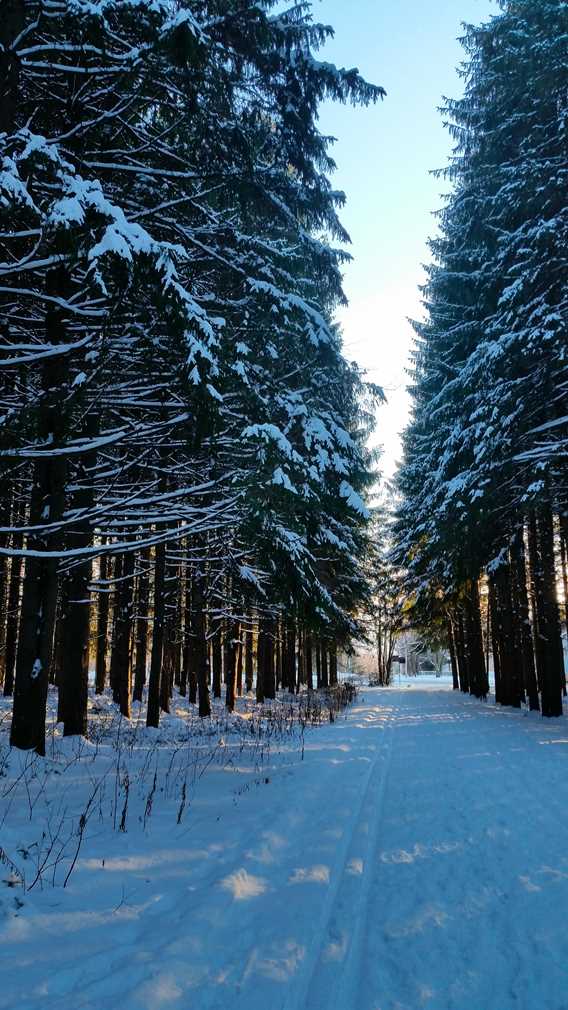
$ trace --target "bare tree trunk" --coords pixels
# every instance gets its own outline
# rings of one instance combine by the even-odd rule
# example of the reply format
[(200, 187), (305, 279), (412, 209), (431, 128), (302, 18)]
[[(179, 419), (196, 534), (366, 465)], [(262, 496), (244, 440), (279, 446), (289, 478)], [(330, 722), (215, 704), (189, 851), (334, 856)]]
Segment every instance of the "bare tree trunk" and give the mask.
[(560, 541), (561, 549), (561, 570), (564, 600), (564, 620), (566, 635), (568, 640), (568, 512), (563, 512), (559, 518)]
[[(5, 675), (3, 692), (5, 697), (13, 695), (18, 633), (18, 620), (20, 609), (20, 598), (21, 580), (23, 561), (21, 556), (12, 556), (10, 563), (10, 578), (7, 599), (7, 620), (5, 650)], [(12, 548), (22, 549), (23, 537), (21, 533), (15, 533), (12, 539)]]
[(492, 577), (490, 577), (488, 583), (488, 607), (490, 611), (491, 639), (494, 670), (495, 688), (495, 699), (497, 703), (502, 704), (504, 695), (502, 686), (503, 680), (502, 675), (501, 652), (501, 639), (499, 633), (499, 618), (496, 597), (496, 593)]
[(447, 618), (447, 627), (448, 641), (453, 682), (453, 690), (459, 690), (459, 683), (457, 659), (451, 618)]
[(106, 684), (106, 666), (107, 662), (109, 609), (110, 587), (107, 583), (111, 572), (111, 559), (106, 555), (102, 555), (100, 559), (99, 574), (100, 587), (97, 596), (97, 630), (95, 680), (95, 694), (103, 694)]
[(256, 699), (257, 703), (263, 703), (265, 699), (264, 688), (264, 680), (265, 658), (264, 658), (266, 643), (266, 637), (264, 627), (264, 623), (261, 617), (259, 624), (257, 638), (257, 664), (256, 687)]
[(132, 626), (134, 570), (134, 555), (131, 551), (123, 555), (121, 570), (121, 580), (117, 586), (116, 607), (110, 669), (110, 677), (116, 699), (120, 707), (120, 713), (128, 719), (131, 715), (130, 701), (131, 697), (131, 648)]
[(194, 659), (196, 670), (196, 676), (198, 688), (199, 714), (203, 719), (211, 714), (209, 691), (209, 673), (208, 652), (205, 623), (205, 608), (204, 577), (199, 573), (194, 576), (192, 584), (193, 591), (192, 608), (192, 625), (194, 652)]
[(330, 643), (329, 658), (329, 677), (331, 686), (336, 686), (338, 682), (337, 653), (337, 644), (335, 640)]
[(142, 702), (144, 689), (146, 682), (148, 651), (148, 621), (150, 597), (150, 588), (149, 569), (150, 559), (149, 550), (144, 550), (139, 559), (139, 572), (137, 580), (135, 634), (135, 655), (134, 678), (133, 701)]
[(275, 624), (275, 652), (276, 674), (276, 685), (278, 691), (283, 685), (283, 679), (284, 675), (283, 670), (283, 635), (281, 618), (278, 618)]
[(264, 652), (263, 690), (265, 698), (272, 699), (276, 697), (275, 663), (274, 640), (274, 622), (270, 620), (266, 622), (265, 631)]
[[(23, 749), (34, 749), (42, 756), (45, 752), (45, 728), (47, 695), (57, 600), (57, 560), (53, 556), (28, 554), (24, 573), (13, 708), (10, 739), (11, 745)], [(66, 477), (66, 461), (64, 456), (51, 455), (47, 452), (35, 462), (30, 500), (30, 525), (57, 524), (64, 512)], [(62, 442), (67, 422), (61, 403), (62, 386), (67, 378), (62, 357), (55, 356), (44, 360), (42, 372), (43, 397), (38, 408), (38, 440), (43, 444), (56, 446)], [(60, 344), (65, 333), (65, 322), (54, 298), (46, 311), (46, 339), (49, 344)], [(60, 537), (41, 532), (29, 535), (27, 546), (28, 551), (53, 551)], [(47, 273), (46, 287), (48, 295), (59, 296), (65, 288), (65, 271), (59, 267)]]
[(253, 632), (252, 629), (245, 632), (245, 688), (247, 693), (252, 692), (253, 688), (254, 673), (253, 662)]
[(482, 699), (486, 698), (489, 686), (485, 666), (480, 609), (479, 592), (477, 579), (473, 579), (468, 585), (464, 600), (465, 620), (465, 641), (468, 659), (470, 691), (474, 696)]
[[(183, 635), (183, 642), (181, 666), (180, 681), (180, 696), (185, 697), (187, 693), (187, 686), (191, 679), (190, 671), (192, 667), (192, 640), (191, 617), (191, 573), (188, 565), (186, 565), (185, 580), (185, 588), (183, 604), (184, 608)], [(195, 703), (196, 697), (196, 678), (194, 678), (194, 695), (192, 700), (190, 687), (190, 702)]]
[[(62, 711), (64, 727), (64, 736), (79, 735), (86, 736), (88, 725), (87, 716), (91, 604), (90, 597), (90, 584), (92, 576), (92, 559), (88, 556), (85, 560), (71, 566), (64, 579), (64, 611), (62, 624), (60, 686), (63, 700)], [(75, 548), (86, 549), (90, 547), (93, 539), (90, 515), (94, 502), (94, 485), (93, 476), (96, 463), (96, 452), (87, 452), (76, 468), (72, 482), (74, 487), (71, 504), (81, 518), (76, 521), (73, 531), (73, 543)], [(96, 438), (99, 428), (97, 415), (88, 414), (84, 426), (84, 436), (88, 439)]]
[(517, 531), (512, 544), (512, 554), (514, 597), (518, 618), (519, 650), (521, 658), (523, 682), (528, 698), (530, 710), (540, 711), (540, 704), (536, 674), (532, 632), (530, 624), (524, 537), (524, 531), (522, 527)]
[(222, 690), (222, 649), (221, 626), (221, 620), (216, 622), (212, 643), (212, 673), (213, 681), (212, 686), (214, 698), (221, 698)]
[(153, 623), (152, 632), (152, 646), (149, 677), (146, 726), (158, 728), (160, 715), (160, 686), (162, 666), (164, 635), (164, 594), (165, 572), (165, 543), (158, 543), (155, 548), (154, 571)]
[(316, 659), (316, 667), (317, 687), (318, 691), (322, 686), (321, 661), (321, 654), (322, 650), (321, 645), (321, 640), (318, 636), (315, 643)]
[(556, 577), (554, 551), (554, 538), (552, 514), (550, 508), (544, 508), (537, 517), (533, 514), (529, 521), (529, 550), (531, 566), (531, 575), (534, 582), (535, 624), (535, 649), (538, 679), (541, 692), (542, 716), (553, 717), (561, 715), (563, 711), (562, 698), (564, 683), (564, 667), (556, 591)]
[(314, 690), (313, 675), (313, 643), (311, 634), (306, 633), (305, 642), (305, 652), (306, 674), (306, 681), (309, 692), (310, 691)]
[(325, 689), (329, 687), (328, 662), (328, 655), (326, 643), (322, 639), (320, 648), (321, 654), (321, 687)]
[(236, 691), (238, 696), (241, 697), (243, 690), (243, 656), (242, 633), (240, 625), (236, 623), (236, 635), (238, 639), (236, 647), (237, 651), (236, 680)]
[(502, 704), (520, 708), (524, 693), (522, 682), (522, 661), (518, 649), (518, 637), (515, 633), (515, 625), (513, 613), (512, 585), (510, 565), (503, 563), (492, 576), (495, 598), (495, 613), (497, 624), (494, 633), (494, 640), (497, 636), (500, 660), (500, 699)]
[(460, 690), (464, 693), (469, 693), (470, 685), (469, 667), (465, 640), (463, 610), (460, 606), (456, 611), (454, 640), (456, 649), (456, 654), (460, 684)]
[(227, 666), (226, 671), (226, 707), (230, 712), (234, 711), (235, 703), (235, 692), (237, 669), (237, 656), (239, 648), (239, 629), (237, 621), (231, 621), (229, 625), (227, 638), (228, 638)]

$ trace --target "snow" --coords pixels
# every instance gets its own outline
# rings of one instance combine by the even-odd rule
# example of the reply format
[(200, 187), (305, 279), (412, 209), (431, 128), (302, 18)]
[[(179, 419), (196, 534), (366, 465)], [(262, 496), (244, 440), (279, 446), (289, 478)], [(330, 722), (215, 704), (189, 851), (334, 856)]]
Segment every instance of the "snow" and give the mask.
[(242, 432), (241, 437), (245, 439), (257, 439), (266, 444), (274, 444), (282, 454), (288, 459), (301, 462), (301, 458), (298, 453), (294, 450), (291, 443), (281, 430), (276, 425), (269, 423), (249, 425)]
[(20, 177), (17, 164), (12, 158), (5, 156), (2, 161), (2, 168), (0, 171), (0, 205), (7, 207), (13, 204), (22, 204), (27, 206), (33, 210), (36, 210), (34, 202), (29, 192), (25, 183)]
[[(176, 822), (175, 771), (184, 766), (179, 754), (168, 787), (162, 778), (145, 830), (135, 819), (136, 749), (148, 753), (149, 731), (125, 739), (123, 758), (133, 773), (127, 832), (111, 831), (106, 812), (115, 783), (96, 814), (67, 887), (24, 892), (6, 863), (3, 869), (12, 886), (0, 889), (0, 941), (4, 958), (0, 1009), (55, 1010), (76, 1006), (86, 1010), (226, 1010), (419, 1010), (565, 1010), (568, 981), (568, 936), (565, 929), (568, 876), (566, 836), (568, 738), (562, 723), (476, 701), (452, 692), (446, 677), (401, 681), (400, 687), (364, 690), (347, 716), (306, 734), (303, 760), (295, 739), (267, 748), (263, 762), (231, 746), (231, 725), (213, 742), (216, 759), (202, 774), (179, 826)], [(85, 802), (105, 751), (105, 742), (82, 744), (59, 740), (57, 756), (45, 764), (69, 802), (75, 788)], [(6, 791), (26, 757), (11, 757), (2, 784), (2, 844), (6, 849), (38, 825), (29, 820), (28, 801), (7, 804)], [(162, 742), (164, 768), (184, 737), (184, 717), (173, 715), (152, 739)], [(42, 783), (31, 781), (31, 801)]]
[(281, 467), (277, 467), (274, 471), (271, 482), (274, 485), (281, 486), (286, 490), (297, 495), (297, 491), (289, 477)]
[(350, 508), (366, 519), (370, 518), (370, 512), (366, 507), (361, 497), (352, 487), (347, 481), (342, 481), (339, 490), (340, 496), (345, 499)]

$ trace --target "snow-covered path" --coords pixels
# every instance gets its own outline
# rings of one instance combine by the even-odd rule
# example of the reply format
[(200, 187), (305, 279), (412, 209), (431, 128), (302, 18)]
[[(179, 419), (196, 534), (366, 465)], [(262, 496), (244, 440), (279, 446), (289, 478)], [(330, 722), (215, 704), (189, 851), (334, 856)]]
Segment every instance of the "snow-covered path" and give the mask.
[(568, 859), (565, 836), (568, 817), (568, 731), (563, 724), (483, 705), (444, 689), (367, 690), (345, 720), (309, 735), (305, 760), (268, 772), (269, 781), (239, 797), (222, 788), (207, 789), (185, 825), (146, 839), (135, 836), (105, 838), (105, 867), (91, 850), (73, 887), (64, 893), (48, 892), (0, 929), (0, 950), (5, 960), (0, 995), (3, 1010), (279, 1010), (568, 1010)]

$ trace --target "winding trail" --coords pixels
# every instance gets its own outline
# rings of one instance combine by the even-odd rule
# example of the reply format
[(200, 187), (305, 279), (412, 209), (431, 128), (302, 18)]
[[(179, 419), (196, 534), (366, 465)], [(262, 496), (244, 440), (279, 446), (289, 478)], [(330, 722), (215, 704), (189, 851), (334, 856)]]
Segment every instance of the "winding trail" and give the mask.
[[(99, 920), (85, 921), (78, 909), (89, 904), (88, 888), (103, 885), (88, 879), (72, 904), (51, 917), (40, 907), (0, 939), (8, 967), (0, 991), (0, 1008), (28, 1010), (312, 1010), (568, 1010), (568, 729), (563, 720), (545, 721), (532, 714), (497, 709), (433, 686), (365, 691), (345, 720), (308, 735), (305, 761), (272, 770), (269, 782), (235, 801), (234, 793), (215, 791), (195, 805), (190, 830), (162, 834), (156, 858), (156, 837), (146, 851), (117, 849), (114, 891), (98, 903)], [(41, 995), (26, 975), (26, 940), (34, 946), (32, 957), (45, 963)], [(118, 915), (105, 914), (120, 887), (128, 895)], [(113, 875), (110, 857), (104, 880)]]

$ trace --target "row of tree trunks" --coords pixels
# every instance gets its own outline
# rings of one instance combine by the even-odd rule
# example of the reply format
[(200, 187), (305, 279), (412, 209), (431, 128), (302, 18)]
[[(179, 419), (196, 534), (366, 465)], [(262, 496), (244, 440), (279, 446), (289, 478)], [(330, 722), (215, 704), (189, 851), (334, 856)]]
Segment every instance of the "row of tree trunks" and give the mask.
[[(205, 713), (209, 712), (209, 689), (219, 699), (224, 681), (227, 707), (233, 710), (237, 696), (253, 689), (255, 665), (257, 700), (273, 699), (278, 688), (296, 692), (304, 688), (325, 688), (338, 682), (336, 645), (315, 635), (301, 625), (269, 617), (209, 618), (206, 576), (194, 577), (190, 568), (169, 557), (163, 544), (138, 555), (128, 552), (113, 558), (103, 553), (97, 564), (97, 576), (92, 596), (90, 560), (79, 560), (59, 576), (52, 561), (28, 556), (25, 567), (17, 553), (4, 568), (2, 630), (4, 693), (13, 692), (15, 670), (28, 671), (20, 680), (21, 691), (15, 700), (14, 743), (44, 749), (44, 727), (38, 717), (49, 678), (59, 686), (59, 714), (66, 735), (86, 733), (88, 666), (93, 611), (95, 690), (102, 693), (109, 675), (114, 698), (125, 718), (130, 716), (132, 700), (142, 701), (149, 664), (147, 722), (157, 727), (161, 711), (168, 711), (174, 685)], [(477, 579), (467, 584), (449, 622), (448, 635), (454, 687), (483, 699), (489, 692), (482, 625), (486, 623), (485, 645), (493, 655), (496, 701), (516, 707), (524, 703), (548, 716), (561, 714), (565, 677), (561, 632), (561, 614), (556, 594), (557, 573), (562, 587), (568, 578), (565, 516), (555, 522), (550, 509), (530, 515), (526, 528), (520, 527), (511, 536), (507, 552), (489, 577), (482, 607)], [(56, 460), (54, 482), (43, 478), (33, 506), (36, 519), (57, 514), (57, 496), (65, 482), (65, 466)], [(73, 473), (75, 506), (87, 516), (91, 495), (86, 456), (80, 473)], [(87, 522), (75, 535), (74, 545), (88, 548), (93, 536)], [(13, 534), (11, 546), (17, 549), (22, 535)], [(36, 466), (53, 471), (52, 460)], [(13, 617), (20, 609), (20, 635)], [(23, 699), (28, 716), (20, 719)], [(56, 607), (64, 615), (56, 623)]]
[[(24, 662), (35, 674), (19, 680), (28, 692), (24, 699), (27, 714), (24, 725), (19, 718), (22, 696), (17, 699), (13, 732), (16, 745), (44, 749), (44, 724), (30, 722), (29, 694), (37, 691), (36, 717), (44, 710), (48, 679), (58, 687), (58, 714), (65, 735), (87, 734), (89, 659), (93, 663), (95, 693), (102, 694), (109, 684), (122, 716), (130, 718), (132, 702), (142, 702), (147, 685), (147, 725), (158, 727), (161, 711), (168, 711), (174, 686), (206, 715), (210, 712), (209, 690), (220, 699), (224, 681), (226, 705), (232, 711), (237, 697), (254, 689), (256, 672), (256, 697), (261, 702), (275, 697), (278, 688), (294, 692), (331, 687), (338, 682), (336, 643), (316, 636), (301, 624), (263, 615), (238, 618), (210, 617), (207, 579), (169, 555), (163, 543), (139, 553), (112, 554), (112, 543), (103, 543), (94, 568), (88, 553), (59, 574), (53, 561), (28, 557), (25, 568), (18, 554), (7, 563), (2, 612), (4, 693), (12, 693), (17, 657), (22, 670)], [(73, 477), (74, 505), (86, 519), (74, 534), (74, 547), (90, 548), (94, 537), (88, 519), (92, 496), (88, 470), (93, 461), (86, 455)], [(34, 515), (46, 515), (45, 489), (34, 504)], [(43, 621), (38, 626), (37, 613), (43, 608)], [(12, 547), (22, 543), (14, 534)], [(28, 637), (28, 623), (36, 637)], [(51, 495), (50, 509), (58, 508)], [(18, 621), (13, 618), (20, 612), (18, 651)]]
[[(485, 602), (486, 612), (486, 653), (493, 656), (496, 702), (517, 708), (528, 701), (529, 708), (546, 716), (562, 715), (562, 697), (566, 690), (560, 611), (557, 595), (557, 573), (560, 568), (562, 586), (568, 585), (566, 526), (565, 516), (559, 518), (556, 538), (553, 513), (550, 508), (530, 513), (526, 527), (521, 525), (511, 533), (508, 545), (488, 574)], [(487, 663), (483, 655), (482, 612), (478, 581), (467, 584), (449, 619), (448, 636), (454, 687), (484, 699), (488, 691)], [(554, 546), (557, 539), (560, 551), (559, 566)]]

